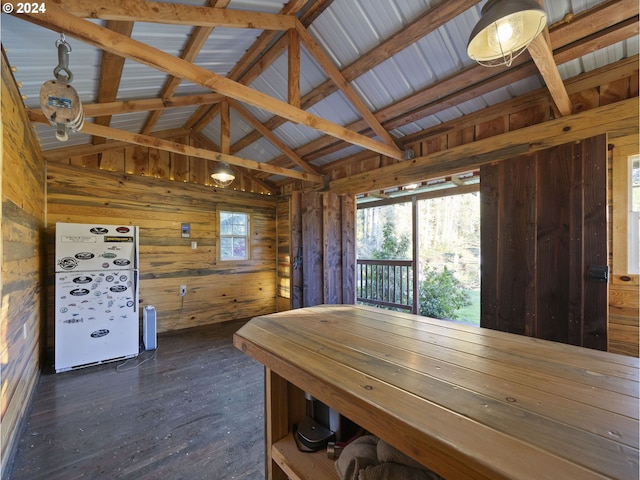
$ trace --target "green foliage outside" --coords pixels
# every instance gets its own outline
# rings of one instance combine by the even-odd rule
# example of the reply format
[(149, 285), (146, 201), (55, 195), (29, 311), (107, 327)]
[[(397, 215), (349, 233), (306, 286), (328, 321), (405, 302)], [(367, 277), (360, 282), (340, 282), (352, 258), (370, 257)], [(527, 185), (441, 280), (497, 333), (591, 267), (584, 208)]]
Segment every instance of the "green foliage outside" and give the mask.
[(383, 224), (382, 238), (382, 242), (379, 249), (375, 249), (372, 253), (372, 258), (379, 260), (383, 259), (387, 260), (392, 259), (403, 259), (410, 258), (408, 254), (411, 242), (408, 234), (401, 234), (400, 236), (396, 236), (396, 227), (394, 221), (388, 220)]
[(458, 319), (458, 310), (471, 305), (471, 298), (460, 282), (456, 279), (451, 271), (445, 265), (443, 271), (438, 271), (434, 268), (426, 266), (423, 272), (423, 279), (420, 284), (419, 293), (419, 313), (424, 316), (441, 319), (449, 319), (453, 320)]
[[(472, 298), (462, 284), (446, 266), (440, 271), (428, 265), (423, 269), (423, 279), (420, 283), (419, 290), (419, 313), (424, 316), (441, 319), (449, 319), (454, 320), (459, 319), (459, 311), (472, 305)], [(371, 249), (371, 257), (378, 260), (399, 259), (409, 258), (409, 251), (412, 243), (408, 234), (399, 234), (393, 220), (385, 219), (382, 228), (382, 237), (379, 248)], [(399, 289), (405, 283), (405, 278), (395, 278)], [(367, 280), (375, 284), (382, 282), (382, 278), (371, 278)], [(468, 321), (472, 319), (461, 318)]]

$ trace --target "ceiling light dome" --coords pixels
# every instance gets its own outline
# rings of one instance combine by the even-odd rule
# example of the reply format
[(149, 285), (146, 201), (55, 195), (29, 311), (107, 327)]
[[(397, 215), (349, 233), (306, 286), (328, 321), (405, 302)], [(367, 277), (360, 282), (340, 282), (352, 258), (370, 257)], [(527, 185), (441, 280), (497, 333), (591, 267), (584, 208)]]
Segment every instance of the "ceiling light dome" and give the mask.
[(230, 185), (235, 179), (235, 175), (229, 164), (225, 162), (219, 162), (213, 170), (210, 176), (213, 180), (216, 186), (223, 188)]
[(481, 12), (482, 16), (471, 32), (467, 48), (468, 57), (485, 66), (496, 66), (503, 65), (510, 66), (513, 60), (524, 51), (529, 44), (546, 27), (546, 15), (542, 7), (534, 0), (488, 0)]

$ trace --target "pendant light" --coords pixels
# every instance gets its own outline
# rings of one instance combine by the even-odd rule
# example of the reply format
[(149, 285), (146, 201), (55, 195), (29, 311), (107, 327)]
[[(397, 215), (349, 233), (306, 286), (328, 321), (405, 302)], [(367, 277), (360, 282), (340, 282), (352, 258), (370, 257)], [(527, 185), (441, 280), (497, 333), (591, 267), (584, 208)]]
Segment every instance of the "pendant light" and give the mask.
[(542, 32), (546, 25), (546, 15), (544, 10), (536, 0), (488, 0), (481, 11), (481, 17), (471, 33), (467, 48), (468, 57), (485, 66), (498, 66), (503, 65), (510, 66), (513, 60), (524, 51), (531, 41)]
[(216, 186), (223, 188), (230, 185), (235, 179), (235, 175), (229, 164), (225, 162), (219, 162), (213, 170), (210, 176), (213, 180)]

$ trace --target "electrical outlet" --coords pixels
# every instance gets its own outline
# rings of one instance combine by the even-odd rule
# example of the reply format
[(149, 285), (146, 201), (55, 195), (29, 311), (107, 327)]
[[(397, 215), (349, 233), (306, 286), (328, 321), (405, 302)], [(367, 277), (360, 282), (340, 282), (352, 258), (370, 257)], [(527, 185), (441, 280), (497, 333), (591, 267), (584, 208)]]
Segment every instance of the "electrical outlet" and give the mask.
[(180, 288), (180, 296), (182, 297), (186, 295), (187, 291), (187, 286), (185, 285), (181, 285)]

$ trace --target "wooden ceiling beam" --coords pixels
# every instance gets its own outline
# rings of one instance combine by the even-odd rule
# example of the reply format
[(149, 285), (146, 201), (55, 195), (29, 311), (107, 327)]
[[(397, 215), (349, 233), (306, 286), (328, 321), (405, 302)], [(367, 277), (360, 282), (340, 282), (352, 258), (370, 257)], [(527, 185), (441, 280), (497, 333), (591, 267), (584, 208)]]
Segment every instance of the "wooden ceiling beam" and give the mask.
[[(97, 103), (112, 102), (116, 100), (125, 61), (123, 57), (107, 52), (103, 51), (101, 61), (97, 98)], [(110, 21), (106, 22), (106, 28), (123, 35), (130, 37), (135, 23), (127, 21)], [(98, 124), (109, 126), (111, 121), (111, 115), (97, 117), (94, 121)], [(91, 142), (95, 144), (103, 143), (105, 139), (101, 137), (94, 137)]]
[(229, 100), (225, 99), (220, 105), (220, 151), (224, 154), (230, 154), (230, 136), (231, 132), (230, 109)]
[[(195, 27), (191, 33), (187, 42), (181, 53), (180, 57), (184, 60), (192, 62), (196, 59), (202, 48), (213, 31), (213, 27)], [(175, 92), (182, 81), (180, 77), (169, 76), (159, 96), (163, 99), (171, 97)], [(140, 133), (146, 134), (150, 133), (157, 122), (161, 118), (162, 111), (155, 111), (150, 113)], [(210, 0), (208, 4), (209, 7), (225, 8), (231, 0)]]
[[(103, 103), (83, 104), (84, 113), (86, 118), (129, 113), (160, 110), (218, 103), (224, 99), (224, 96), (217, 93), (211, 93), (207, 94), (202, 94), (172, 97), (165, 99), (158, 98), (120, 101)], [(43, 115), (41, 109), (31, 109), (30, 111), (37, 115)]]
[(324, 51), (317, 43), (302, 24), (297, 22), (297, 31), (303, 44), (308, 52), (313, 56), (320, 66), (364, 120), (367, 124), (385, 144), (393, 148), (398, 148), (395, 141), (380, 123), (361, 98), (356, 92)]
[(476, 169), (487, 163), (511, 159), (555, 146), (590, 137), (605, 132), (609, 133), (612, 137), (636, 134), (640, 125), (639, 119), (640, 111), (637, 98), (632, 98), (546, 122), (448, 149), (407, 161), (393, 164), (359, 174), (331, 181), (328, 187), (329, 192), (353, 195), (392, 187), (396, 185), (405, 184), (420, 178), (426, 179), (446, 175), (451, 175)]
[[(477, 4), (480, 0), (442, 0), (437, 5), (425, 11), (423, 15), (410, 24), (406, 26), (343, 69), (341, 74), (347, 82), (351, 82), (426, 35), (432, 32), (460, 14)], [(330, 78), (303, 96), (301, 100), (302, 109), (307, 109), (335, 92), (338, 87), (332, 80)], [(257, 132), (252, 132), (237, 142), (232, 147), (232, 151), (238, 151), (257, 140), (261, 134)], [(273, 131), (284, 123), (281, 118), (275, 117), (264, 124), (268, 128)], [(303, 17), (301, 22), (306, 25)]]
[[(488, 118), (496, 118), (508, 112), (514, 112), (539, 107), (544, 104), (548, 91), (545, 87), (538, 89), (463, 116), (403, 137), (403, 145), (410, 145), (433, 137), (443, 135), (466, 128), (475, 126)], [(603, 85), (628, 78), (638, 72), (638, 63), (640, 58), (637, 54), (619, 61), (566, 80), (565, 85), (569, 96), (591, 89), (596, 89)]]
[(272, 132), (265, 127), (247, 110), (237, 101), (230, 99), (229, 102), (233, 109), (246, 121), (254, 128), (262, 133), (264, 137), (272, 143), (279, 149), (295, 164), (301, 167), (304, 171), (319, 175), (323, 174), (299, 157), (283, 142)]
[(339, 125), (294, 107), (284, 102), (221, 76), (145, 44), (121, 35), (70, 14), (52, 4), (47, 7), (46, 13), (24, 14), (15, 16), (55, 31), (61, 31), (70, 36), (99, 48), (109, 51), (179, 77), (183, 78), (227, 96), (249, 104), (286, 118), (290, 121), (304, 125), (357, 146), (395, 158), (401, 158), (401, 152), (397, 149), (359, 134)]
[(584, 11), (576, 15), (569, 14), (561, 21), (556, 24), (550, 26), (549, 30), (553, 32), (553, 37), (550, 42), (554, 52), (561, 48), (574, 42), (579, 38), (587, 37), (595, 32), (601, 31), (626, 20), (638, 14), (639, 5), (637, 0), (610, 0), (599, 4), (592, 8)]
[(539, 35), (528, 45), (527, 49), (538, 69), (560, 114), (564, 116), (568, 115), (572, 113), (572, 105), (557, 66), (555, 62), (551, 48), (544, 35)]
[(126, 131), (85, 122), (80, 132), (91, 135), (101, 136), (130, 144), (139, 145), (189, 156), (224, 162), (249, 169), (316, 183), (323, 183), (323, 176), (279, 167), (235, 156), (161, 139), (157, 137), (128, 132)]
[[(269, 65), (283, 54), (287, 48), (288, 37), (280, 32), (264, 31), (258, 38), (251, 47), (235, 65), (229, 73), (228, 78), (238, 81), (246, 85), (250, 83), (262, 73)], [(185, 122), (185, 128), (192, 128), (195, 132), (199, 132), (214, 118), (218, 115), (219, 111), (218, 107), (201, 107)], [(307, 0), (292, 0), (282, 9), (281, 15), (296, 15), (305, 4)], [(231, 153), (239, 151), (232, 146)], [(299, 105), (291, 104), (295, 106), (299, 108)]]
[[(543, 30), (527, 47), (528, 52), (536, 65), (548, 89), (560, 115), (565, 116), (572, 113), (573, 108), (553, 55), (548, 25)], [(544, 8), (543, 0), (537, 0), (541, 7)]]
[(300, 86), (301, 64), (301, 59), (300, 36), (297, 30), (293, 29), (288, 31), (288, 80), (287, 84), (288, 88), (288, 103), (296, 108), (300, 108)]
[(91, 0), (66, 0), (56, 5), (68, 13), (78, 17), (111, 20), (209, 27), (244, 28), (266, 30), (285, 31), (295, 27), (295, 18), (291, 16), (241, 10), (231, 10), (223, 8), (217, 8), (139, 0), (102, 0), (98, 2)]
[[(264, 31), (253, 44), (246, 54), (240, 59), (229, 73), (228, 78), (247, 85), (254, 81), (261, 73), (287, 50), (289, 39), (280, 32)], [(307, 6), (307, 0), (291, 0), (282, 10), (283, 15), (296, 15), (300, 12), (300, 21), (305, 27), (310, 25), (316, 17), (327, 9), (334, 0), (318, 0)], [(203, 112), (195, 112), (198, 116), (194, 115), (187, 123), (193, 125), (194, 130), (198, 131), (205, 126), (202, 122), (194, 123), (203, 116)], [(236, 142), (231, 148), (231, 152), (238, 152), (246, 146)], [(254, 141), (258, 140), (260, 134), (254, 129)], [(300, 11), (305, 6), (304, 13)], [(273, 117), (279, 120), (281, 117)]]
[[(100, 154), (106, 152), (125, 148), (131, 145), (129, 142), (110, 140), (100, 145), (87, 144), (48, 150), (43, 151), (43, 156), (46, 161), (60, 161), (82, 156)], [(152, 136), (156, 138), (165, 139), (176, 138), (185, 136), (189, 136), (192, 132), (182, 129), (173, 129), (165, 131), (154, 132)], [(44, 117), (33, 116), (33, 112), (29, 112), (30, 121), (49, 124)]]
[[(548, 91), (545, 87), (501, 103), (464, 116), (460, 118), (438, 125), (403, 138), (403, 145), (408, 145), (432, 136), (442, 135), (451, 131), (473, 126), (479, 123), (484, 119), (501, 116), (505, 110), (510, 110), (515, 104), (520, 109), (526, 109), (540, 104), (541, 99)], [(601, 85), (622, 79), (634, 74), (638, 68), (638, 55), (631, 57), (567, 80), (566, 87), (569, 95), (593, 88), (597, 88)], [(329, 154), (340, 146), (335, 144), (322, 144), (318, 143), (313, 145), (309, 144), (297, 149), (296, 153), (305, 157), (308, 161), (318, 156)], [(339, 161), (347, 164), (360, 157), (365, 158), (368, 153), (364, 152), (344, 158)], [(287, 167), (286, 157), (280, 157), (269, 162), (283, 167)], [(325, 138), (324, 140), (334, 140)]]

